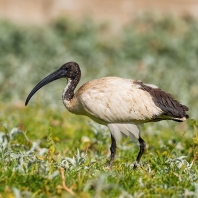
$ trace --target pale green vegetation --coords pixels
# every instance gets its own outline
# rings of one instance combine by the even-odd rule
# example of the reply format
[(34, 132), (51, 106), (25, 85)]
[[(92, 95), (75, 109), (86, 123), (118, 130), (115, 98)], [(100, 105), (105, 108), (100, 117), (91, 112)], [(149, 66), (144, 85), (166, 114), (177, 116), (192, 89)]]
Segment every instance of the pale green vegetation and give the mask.
[[(0, 22), (0, 101), (0, 197), (121, 197), (198, 197), (198, 191), (198, 132), (197, 113), (198, 105), (197, 101), (198, 95), (198, 21), (189, 18), (179, 19), (168, 17), (157, 19), (149, 15), (139, 18), (119, 32), (113, 34), (109, 33), (108, 26), (104, 25), (97, 26), (90, 20), (76, 22), (63, 19), (43, 27), (31, 27), (15, 25), (4, 21)], [(82, 69), (82, 79), (80, 84), (90, 79), (113, 75), (129, 78), (140, 79), (144, 82), (155, 84), (166, 91), (171, 93), (184, 104), (190, 107), (189, 115), (192, 119), (184, 123), (164, 122), (145, 124), (142, 129), (142, 136), (147, 144), (147, 150), (142, 159), (142, 165), (135, 171), (131, 165), (134, 161), (138, 152), (138, 144), (124, 138), (119, 144), (115, 162), (111, 170), (107, 170), (109, 159), (110, 135), (106, 128), (98, 125), (86, 118), (73, 115), (67, 112), (61, 101), (61, 94), (66, 82), (62, 79), (47, 86), (41, 90), (32, 98), (28, 107), (24, 107), (24, 102), (28, 93), (38, 81), (68, 61), (77, 61)], [(67, 192), (62, 183), (63, 181), (68, 188), (72, 188), (72, 192)], [(60, 170), (64, 170), (65, 181), (61, 176)]]

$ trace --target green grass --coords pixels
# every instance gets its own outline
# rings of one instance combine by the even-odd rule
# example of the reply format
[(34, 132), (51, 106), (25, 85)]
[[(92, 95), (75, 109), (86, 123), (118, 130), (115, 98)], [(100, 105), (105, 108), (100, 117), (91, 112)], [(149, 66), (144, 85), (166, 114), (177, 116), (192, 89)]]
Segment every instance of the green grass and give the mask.
[[(197, 160), (198, 152), (198, 122), (190, 120), (184, 123), (177, 123), (165, 121), (157, 123), (149, 123), (144, 125), (142, 129), (142, 136), (147, 144), (147, 149), (142, 159), (142, 165), (135, 171), (131, 166), (138, 153), (138, 144), (132, 142), (128, 139), (124, 139), (118, 145), (115, 162), (111, 170), (106, 170), (109, 160), (110, 134), (106, 128), (95, 124), (85, 117), (76, 116), (67, 112), (61, 101), (61, 95), (65, 82), (60, 80), (40, 90), (31, 100), (29, 105), (25, 107), (24, 102), (29, 92), (37, 82), (66, 62), (73, 60), (80, 64), (82, 71), (82, 79), (80, 84), (88, 80), (109, 75), (114, 75), (127, 78), (140, 79), (144, 82), (158, 85), (159, 87), (172, 94), (190, 108), (189, 114), (191, 118), (197, 120), (198, 96), (197, 86), (198, 82), (198, 42), (197, 37), (198, 21), (189, 18), (181, 19), (170, 17), (159, 18), (149, 15), (145, 15), (135, 20), (121, 31), (111, 35), (106, 24), (98, 25), (89, 20), (77, 22), (66, 19), (62, 19), (42, 27), (19, 26), (5, 21), (0, 22), (0, 54), (1, 58), (0, 67), (0, 146), (0, 197), (67, 197), (172, 197), (196, 197), (198, 193), (198, 164)], [(62, 189), (62, 179), (58, 167), (64, 167), (65, 182), (66, 186), (73, 187), (74, 196)]]
[[(133, 143), (128, 139), (124, 139), (119, 144), (115, 162), (111, 170), (106, 170), (109, 160), (110, 134), (106, 129), (93, 123), (89, 124), (89, 120), (84, 117), (80, 117), (72, 115), (67, 112), (60, 112), (59, 114), (54, 110), (30, 107), (8, 106), (4, 104), (1, 108), (3, 112), (4, 117), (0, 117), (1, 123), (0, 130), (8, 135), (13, 127), (17, 127), (26, 134), (28, 140), (25, 139), (22, 134), (17, 134), (9, 143), (1, 154), (0, 175), (0, 190), (2, 197), (16, 195), (14, 189), (17, 189), (21, 195), (26, 194), (36, 197), (73, 196), (60, 188), (62, 181), (57, 168), (61, 166), (65, 168), (65, 182), (68, 187), (72, 186), (75, 193), (74, 197), (82, 196), (83, 197), (117, 197), (121, 196), (128, 197), (132, 196), (139, 197), (195, 197), (197, 192), (198, 172), (196, 159), (198, 147), (197, 141), (198, 131), (196, 122), (189, 121), (185, 123), (179, 123), (164, 122), (152, 124), (146, 124), (142, 130), (142, 135), (147, 144), (147, 150), (142, 159), (142, 165), (137, 170), (133, 170), (131, 164), (134, 162), (138, 152), (138, 147), (137, 143)], [(35, 158), (34, 163), (29, 160), (28, 157), (24, 157), (22, 163), (19, 159), (22, 154), (26, 153), (32, 148), (32, 143), (40, 139), (44, 140), (29, 157), (31, 159)], [(38, 151), (46, 147), (48, 151), (42, 155)], [(10, 153), (15, 153), (19, 158), (14, 158)], [(182, 156), (187, 156), (185, 158), (178, 160)], [(73, 156), (75, 160), (72, 165)], [(79, 152), (78, 158), (75, 155)], [(63, 163), (64, 159), (68, 162)], [(6, 122), (8, 127), (4, 126)], [(8, 152), (10, 157), (6, 156)]]

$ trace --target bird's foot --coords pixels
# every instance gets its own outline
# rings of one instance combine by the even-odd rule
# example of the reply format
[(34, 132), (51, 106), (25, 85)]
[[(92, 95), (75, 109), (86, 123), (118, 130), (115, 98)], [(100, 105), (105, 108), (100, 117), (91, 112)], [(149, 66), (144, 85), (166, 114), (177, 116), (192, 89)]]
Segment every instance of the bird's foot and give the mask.
[(105, 170), (110, 170), (112, 167), (113, 161), (109, 161), (111, 162), (105, 167)]
[(133, 164), (130, 165), (133, 166), (133, 169), (136, 169), (140, 167), (140, 165), (137, 161)]
[(107, 162), (107, 163), (104, 167), (103, 169), (106, 171), (108, 171), (112, 169), (112, 162)]

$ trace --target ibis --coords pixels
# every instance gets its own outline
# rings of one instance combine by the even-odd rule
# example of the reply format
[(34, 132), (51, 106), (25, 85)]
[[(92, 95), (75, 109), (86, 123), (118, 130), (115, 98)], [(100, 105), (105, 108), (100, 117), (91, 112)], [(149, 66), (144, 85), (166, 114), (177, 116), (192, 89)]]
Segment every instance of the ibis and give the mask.
[(171, 120), (179, 122), (184, 122), (189, 116), (185, 113), (188, 111), (188, 107), (182, 104), (175, 99), (174, 99), (172, 95), (163, 91), (156, 86), (151, 84), (145, 84), (138, 80), (119, 78), (121, 77), (105, 77), (89, 81), (84, 84), (75, 92), (75, 89), (81, 78), (81, 71), (79, 65), (75, 62), (67, 62), (54, 72), (50, 74), (38, 83), (33, 89), (28, 96), (25, 103), (27, 105), (32, 96), (42, 87), (51, 82), (61, 78), (66, 78), (67, 80), (66, 86), (63, 91), (62, 96), (63, 103), (68, 110), (68, 111), (77, 115), (83, 115), (87, 116), (99, 124), (105, 125), (109, 128), (111, 135), (110, 158), (109, 166), (112, 166), (116, 152), (116, 142), (121, 139), (122, 135), (130, 137), (139, 141), (139, 152), (137, 156), (134, 168), (139, 164), (146, 147), (146, 142), (142, 139), (139, 126), (144, 123), (151, 122), (155, 122), (163, 120)]

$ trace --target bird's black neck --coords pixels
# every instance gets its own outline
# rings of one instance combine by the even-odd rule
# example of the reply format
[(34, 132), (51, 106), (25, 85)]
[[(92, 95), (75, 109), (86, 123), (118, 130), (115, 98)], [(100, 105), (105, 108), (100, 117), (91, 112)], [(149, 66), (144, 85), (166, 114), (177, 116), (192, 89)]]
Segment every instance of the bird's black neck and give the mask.
[(74, 94), (74, 91), (79, 82), (81, 77), (81, 73), (79, 73), (79, 74), (74, 77), (76, 78), (68, 78), (68, 81), (66, 86), (63, 92), (62, 96), (63, 100), (67, 100), (69, 101), (73, 98)]

